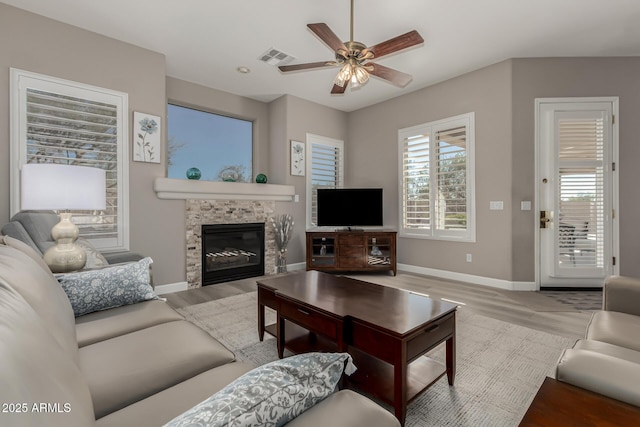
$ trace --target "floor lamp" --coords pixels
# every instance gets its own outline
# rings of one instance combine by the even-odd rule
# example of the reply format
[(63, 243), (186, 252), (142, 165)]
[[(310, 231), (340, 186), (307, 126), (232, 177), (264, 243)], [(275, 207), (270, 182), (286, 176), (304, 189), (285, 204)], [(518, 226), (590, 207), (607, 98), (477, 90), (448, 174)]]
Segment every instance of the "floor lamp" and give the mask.
[(86, 261), (86, 250), (74, 244), (80, 232), (77, 227), (72, 221), (72, 214), (68, 210), (104, 210), (106, 203), (106, 185), (105, 170), (91, 167), (77, 166), (62, 164), (49, 164), (32, 163), (23, 165), (21, 173), (21, 210), (59, 210), (60, 222), (52, 228), (51, 233), (56, 244), (47, 250), (44, 255), (44, 260), (54, 273), (59, 273), (82, 269)]

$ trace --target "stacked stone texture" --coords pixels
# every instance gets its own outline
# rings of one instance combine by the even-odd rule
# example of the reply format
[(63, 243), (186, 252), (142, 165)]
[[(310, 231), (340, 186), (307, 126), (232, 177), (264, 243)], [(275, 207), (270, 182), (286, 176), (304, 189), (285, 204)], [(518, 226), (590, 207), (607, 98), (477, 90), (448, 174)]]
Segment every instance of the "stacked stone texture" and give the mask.
[(275, 264), (276, 254), (275, 235), (270, 220), (274, 215), (275, 202), (271, 201), (236, 200), (186, 200), (186, 275), (189, 288), (197, 288), (202, 286), (201, 229), (203, 224), (230, 224), (253, 223), (265, 223), (265, 274), (275, 274)]

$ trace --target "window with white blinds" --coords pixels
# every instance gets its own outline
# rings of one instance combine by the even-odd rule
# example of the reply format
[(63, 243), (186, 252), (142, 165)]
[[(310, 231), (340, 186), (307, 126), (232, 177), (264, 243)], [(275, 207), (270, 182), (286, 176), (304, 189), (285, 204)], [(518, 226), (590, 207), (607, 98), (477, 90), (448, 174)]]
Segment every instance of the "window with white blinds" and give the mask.
[(399, 130), (399, 166), (401, 187), (400, 192), (400, 235), (406, 237), (419, 237), (466, 241), (475, 241), (474, 188), (474, 113), (464, 115)]
[(328, 138), (310, 134), (308, 134), (306, 146), (307, 156), (306, 162), (307, 170), (307, 227), (317, 227), (317, 189), (322, 188), (341, 188), (343, 185), (343, 165), (344, 161), (343, 156), (344, 145), (343, 141)]
[(558, 261), (564, 268), (603, 268), (604, 264), (605, 202), (605, 181), (604, 118), (576, 118), (564, 117), (557, 120), (558, 144), (558, 192), (557, 209), (559, 221), (556, 237), (559, 254)]
[(120, 93), (12, 69), (12, 151), (17, 154), (12, 157), (12, 173), (18, 175), (12, 188), (12, 214), (19, 210), (19, 169), (25, 163), (49, 163), (96, 167), (106, 170), (106, 209), (102, 211), (74, 211), (73, 221), (78, 225), (81, 236), (92, 241), (97, 248), (104, 250), (128, 249), (126, 196), (128, 189), (126, 166), (127, 143), (126, 128), (127, 94)]

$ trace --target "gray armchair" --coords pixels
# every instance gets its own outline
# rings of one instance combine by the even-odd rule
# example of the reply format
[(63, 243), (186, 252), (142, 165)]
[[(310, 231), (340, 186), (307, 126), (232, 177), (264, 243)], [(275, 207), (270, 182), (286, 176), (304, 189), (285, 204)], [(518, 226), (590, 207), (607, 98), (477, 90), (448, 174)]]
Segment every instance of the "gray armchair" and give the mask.
[[(15, 238), (29, 245), (42, 256), (55, 242), (51, 235), (51, 228), (60, 221), (57, 214), (52, 211), (22, 211), (13, 216), (10, 222), (4, 225), (0, 230), (1, 234)], [(84, 247), (88, 252), (93, 251), (98, 252), (105, 259), (108, 264), (115, 264), (125, 262), (136, 262), (144, 257), (137, 253), (129, 251), (115, 252), (100, 252), (96, 251), (90, 243), (83, 239), (79, 239), (78, 244)]]
[(640, 407), (640, 332), (640, 279), (620, 276), (611, 276), (606, 279), (603, 290), (603, 310), (594, 312), (586, 332), (585, 339), (577, 341), (573, 348), (565, 350), (561, 356), (556, 369), (557, 379)]

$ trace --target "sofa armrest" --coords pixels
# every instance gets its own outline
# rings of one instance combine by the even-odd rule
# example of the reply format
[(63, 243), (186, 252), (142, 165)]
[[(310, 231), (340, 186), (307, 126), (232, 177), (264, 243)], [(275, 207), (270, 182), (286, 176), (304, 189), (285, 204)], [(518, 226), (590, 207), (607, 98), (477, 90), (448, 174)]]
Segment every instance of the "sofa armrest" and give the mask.
[(574, 349), (567, 349), (562, 354), (556, 368), (556, 379), (633, 405), (640, 406), (640, 368), (640, 364), (608, 355), (586, 350)]
[(607, 311), (613, 311), (636, 315), (640, 316), (640, 279), (622, 276), (610, 276), (605, 281), (603, 291), (603, 309)]

